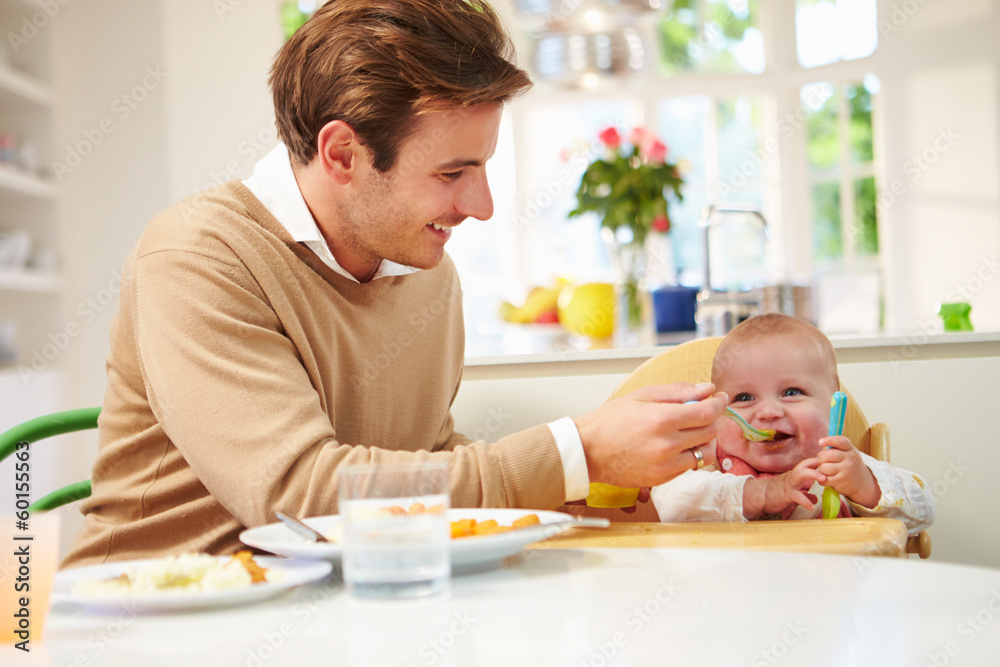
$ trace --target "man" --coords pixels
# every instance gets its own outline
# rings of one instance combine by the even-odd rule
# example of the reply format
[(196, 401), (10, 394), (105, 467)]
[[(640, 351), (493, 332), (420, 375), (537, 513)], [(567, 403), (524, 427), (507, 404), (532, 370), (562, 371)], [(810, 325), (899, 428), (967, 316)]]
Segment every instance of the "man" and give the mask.
[[(525, 73), (510, 63), (511, 47), (493, 10), (479, 0), (332, 0), (292, 37), (276, 57), (270, 78), (281, 145), (261, 161), (247, 182), (234, 181), (170, 208), (152, 221), (124, 266), (120, 307), (112, 326), (107, 389), (100, 425), (100, 449), (93, 473), (94, 495), (81, 506), (86, 519), (65, 566), (154, 556), (185, 550), (224, 554), (238, 547), (241, 529), (274, 521), (275, 508), (306, 516), (334, 513), (337, 507), (336, 469), (345, 464), (443, 459), (450, 462), (453, 506), (550, 508), (585, 497), (590, 480), (648, 488), (714, 457), (714, 424), (724, 409), (724, 396), (711, 397), (712, 386), (649, 387), (573, 420), (566, 418), (488, 443), (473, 442), (454, 432), (450, 409), (462, 373), (464, 341), (459, 281), (443, 245), (465, 218), (489, 219), (494, 211), (484, 166), (495, 150), (503, 102), (531, 86)], [(373, 357), (389, 361), (373, 372)]]

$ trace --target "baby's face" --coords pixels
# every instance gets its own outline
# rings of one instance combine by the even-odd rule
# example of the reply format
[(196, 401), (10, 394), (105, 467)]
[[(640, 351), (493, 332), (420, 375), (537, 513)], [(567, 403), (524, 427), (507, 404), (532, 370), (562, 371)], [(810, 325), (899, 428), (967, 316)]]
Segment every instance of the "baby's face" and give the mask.
[(732, 408), (757, 429), (772, 429), (777, 432), (773, 440), (757, 443), (747, 440), (734, 422), (728, 419), (721, 420), (718, 431), (718, 441), (721, 449), (742, 459), (759, 472), (783, 472), (791, 469), (802, 460), (816, 456), (820, 450), (818, 440), (827, 435), (830, 400), (835, 389), (832, 374), (815, 342), (802, 335), (783, 334), (755, 339), (735, 345), (729, 366), (721, 371), (717, 388), (727, 393)]

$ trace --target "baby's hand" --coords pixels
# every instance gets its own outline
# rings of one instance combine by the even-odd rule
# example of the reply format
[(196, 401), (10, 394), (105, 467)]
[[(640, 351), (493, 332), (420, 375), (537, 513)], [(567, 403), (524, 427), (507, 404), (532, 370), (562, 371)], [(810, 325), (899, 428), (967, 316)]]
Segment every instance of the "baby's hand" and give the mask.
[(797, 504), (811, 510), (815, 508), (814, 501), (805, 492), (816, 482), (824, 483), (824, 476), (816, 470), (820, 459), (812, 458), (801, 462), (788, 472), (768, 478), (753, 478), (748, 480), (744, 486), (743, 497), (744, 517), (749, 520), (754, 520), (765, 514), (777, 513), (786, 519)]
[(831, 436), (819, 439), (819, 444), (824, 448), (817, 457), (819, 462), (818, 471), (827, 478), (823, 485), (832, 488), (855, 503), (870, 508), (876, 507), (881, 497), (881, 490), (872, 472), (865, 464), (860, 453), (845, 436)]

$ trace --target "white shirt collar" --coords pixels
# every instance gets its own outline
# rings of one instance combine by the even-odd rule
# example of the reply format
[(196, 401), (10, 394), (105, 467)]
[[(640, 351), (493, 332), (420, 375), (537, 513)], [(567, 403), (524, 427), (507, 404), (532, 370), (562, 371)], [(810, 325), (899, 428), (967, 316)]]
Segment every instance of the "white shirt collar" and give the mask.
[[(286, 146), (280, 141), (272, 150), (256, 163), (252, 175), (242, 182), (251, 192), (285, 228), (296, 242), (304, 243), (326, 264), (337, 273), (355, 282), (360, 282), (338, 263), (318, 227), (302, 196), (295, 178)], [(383, 259), (372, 279), (413, 273), (421, 269), (407, 266)]]

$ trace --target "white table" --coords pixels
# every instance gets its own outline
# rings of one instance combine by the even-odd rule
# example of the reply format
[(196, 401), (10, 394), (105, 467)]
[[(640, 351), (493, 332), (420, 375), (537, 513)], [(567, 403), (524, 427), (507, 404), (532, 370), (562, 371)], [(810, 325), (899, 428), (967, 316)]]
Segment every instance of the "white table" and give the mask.
[(50, 613), (45, 648), (51, 665), (199, 666), (343, 665), (373, 667), (400, 665), (594, 667), (617, 665), (865, 665), (1000, 665), (1000, 570), (901, 559), (728, 550), (611, 548), (529, 550), (507, 561), (502, 569), (454, 578), (448, 598), (409, 601), (371, 602), (349, 599), (335, 577), (264, 602), (241, 607), (159, 615), (134, 615), (128, 611), (104, 616), (59, 604)]

